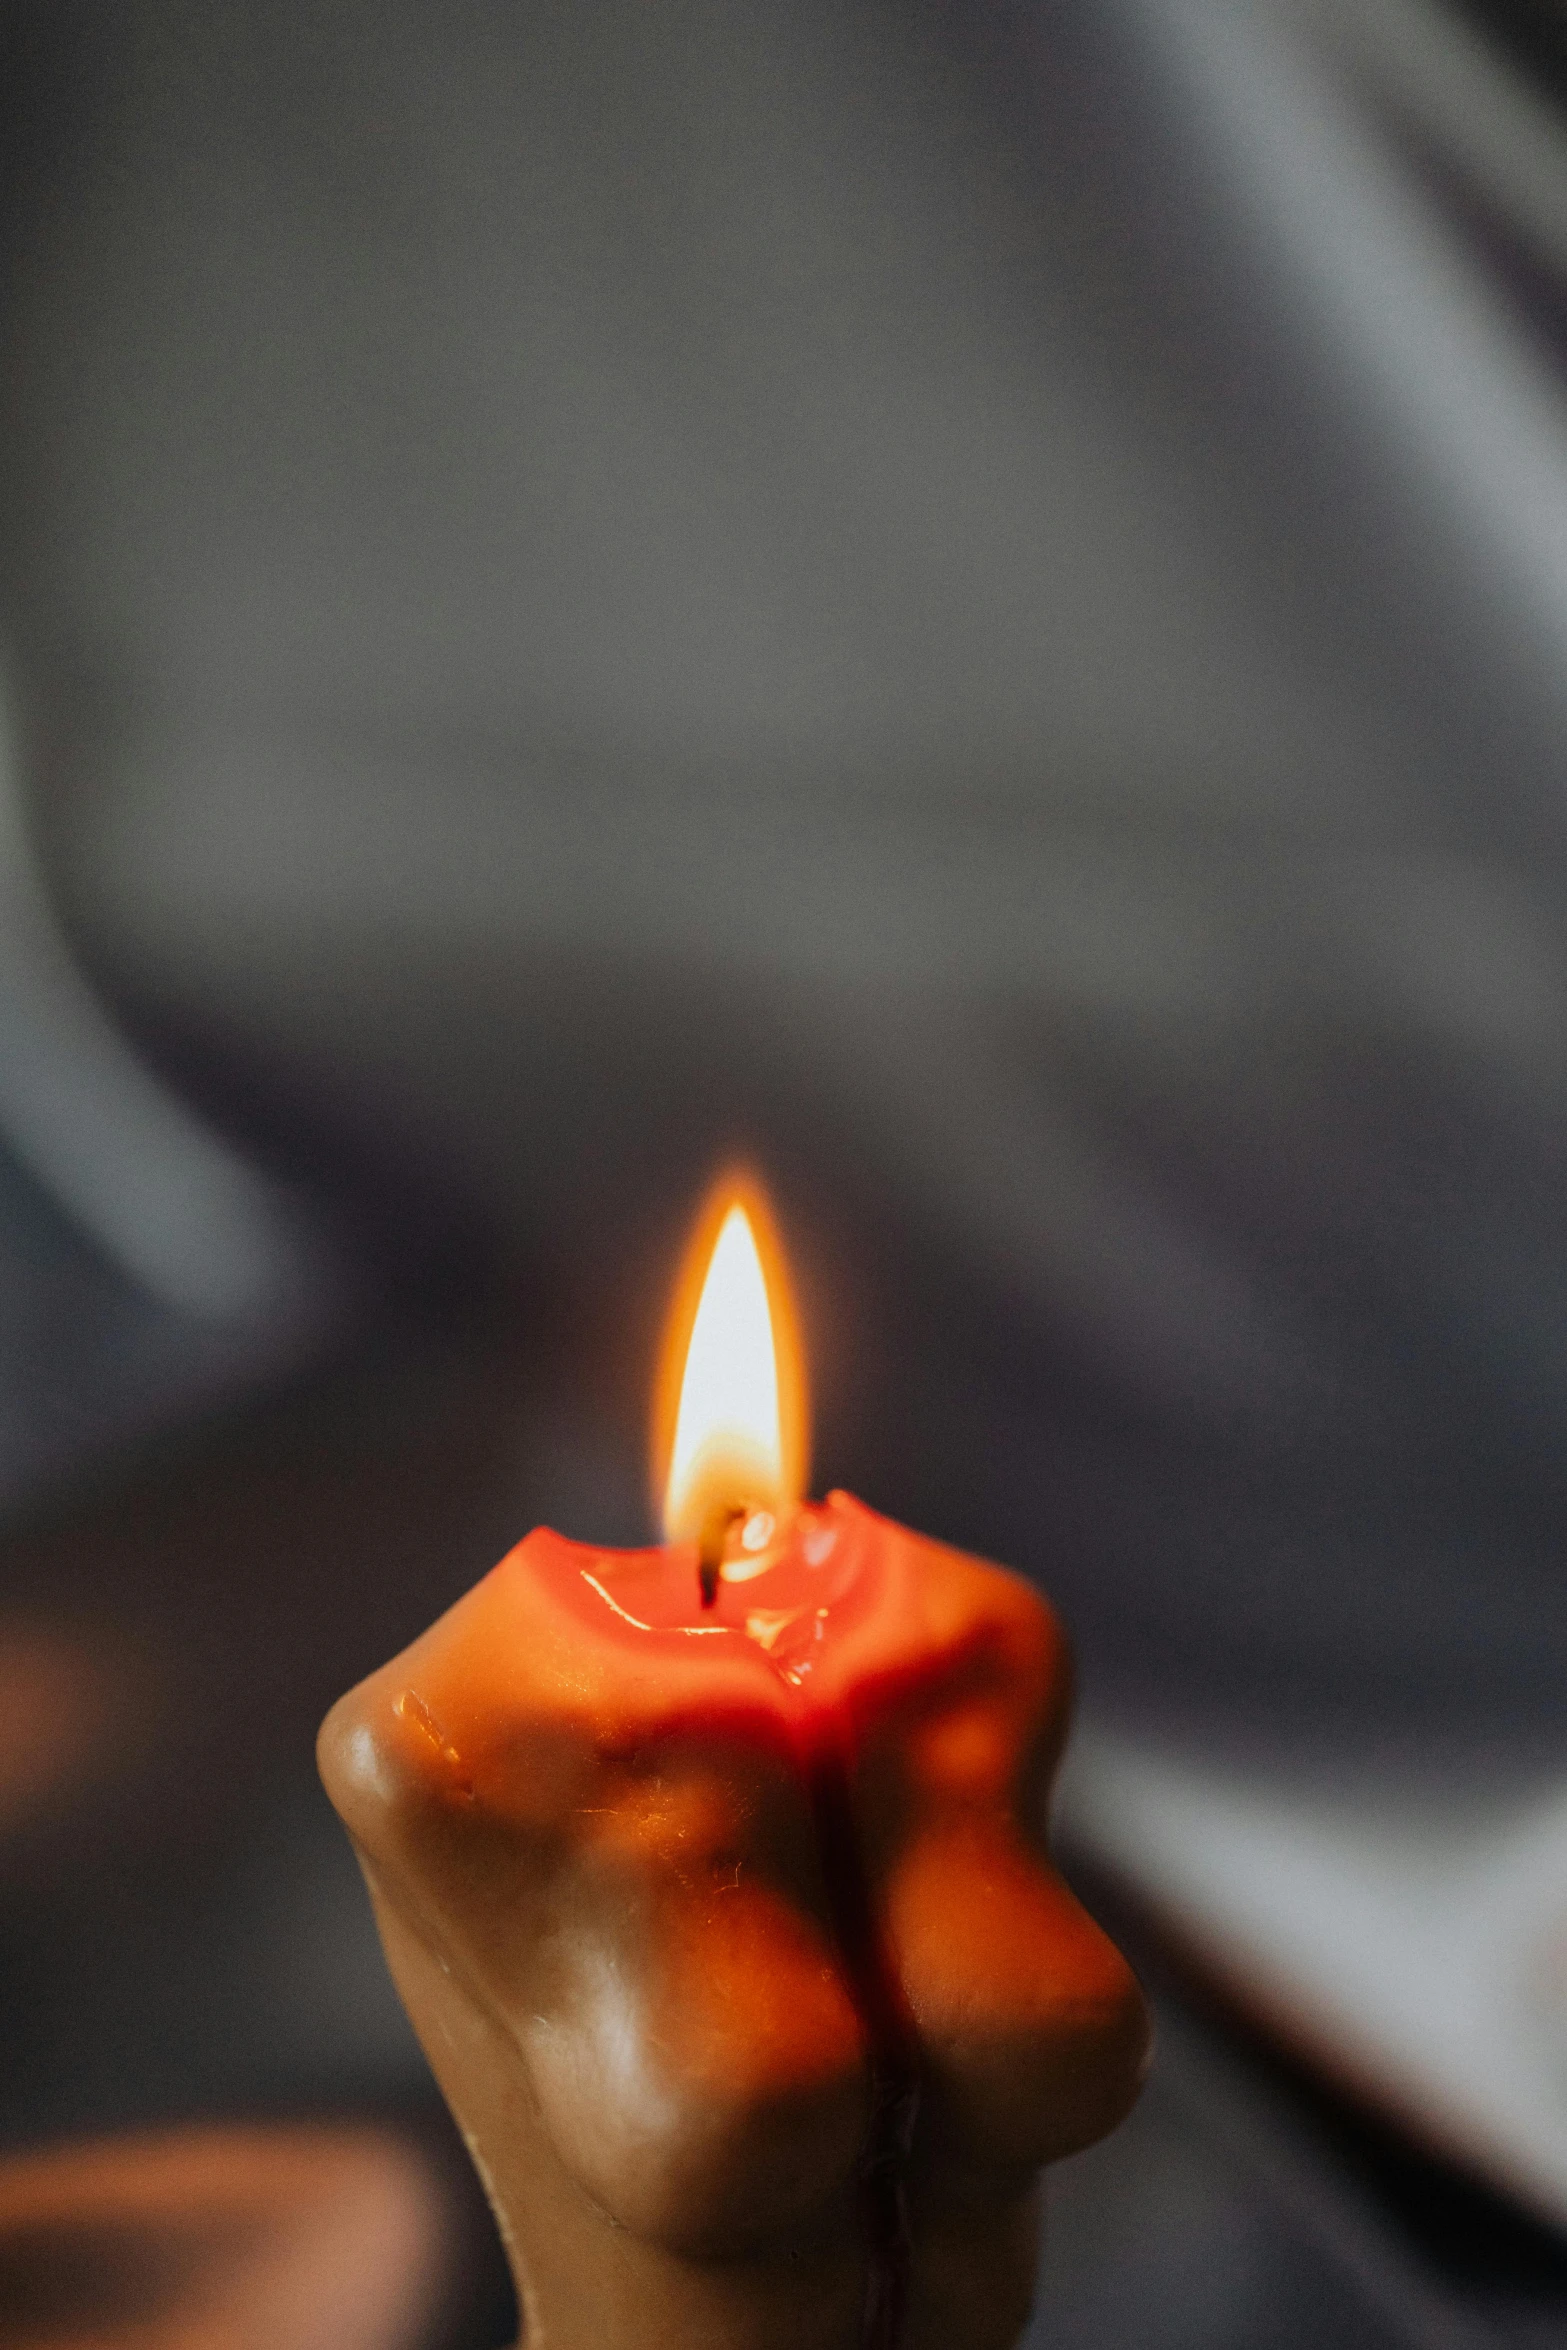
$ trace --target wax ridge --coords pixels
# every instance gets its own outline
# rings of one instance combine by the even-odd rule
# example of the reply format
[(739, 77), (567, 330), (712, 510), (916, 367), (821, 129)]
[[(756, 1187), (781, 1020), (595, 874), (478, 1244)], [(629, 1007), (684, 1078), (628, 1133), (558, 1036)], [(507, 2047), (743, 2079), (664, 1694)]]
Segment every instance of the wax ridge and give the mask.
[[(798, 1694), (811, 1737), (804, 1773), (831, 1928), (852, 2003), (865, 2032), (870, 2079), (870, 2117), (859, 2161), (858, 2202), (869, 2261), (861, 2333), (862, 2350), (899, 2350), (909, 2302), (912, 2260), (905, 2177), (919, 2104), (920, 2084), (916, 2031), (881, 1923), (852, 1803), (853, 1753), (846, 1728), (808, 1685), (812, 1647), (823, 1638), (832, 1609), (830, 1604), (791, 1609), (780, 1654), (769, 1639), (759, 1641), (780, 1680)], [(866, 1561), (852, 1546), (846, 1562), (850, 1589), (865, 1571)], [(804, 1512), (796, 1512), (784, 1540), (800, 1543)], [(803, 1617), (811, 1619), (806, 1644), (786, 1638)], [(840, 1516), (844, 1496), (832, 1495), (820, 1516)], [(852, 1523), (834, 1530), (834, 1548), (852, 1530)], [(756, 1640), (753, 1616), (747, 1615), (746, 1633)], [(834, 1596), (842, 1603), (848, 1592), (842, 1586)]]
[[(809, 1685), (813, 1650), (825, 1634), (833, 1606), (807, 1603), (786, 1611), (777, 1650), (773, 1638), (758, 1638), (755, 1610), (746, 1615), (745, 1630), (801, 1706), (808, 1747), (802, 1766), (832, 1933), (850, 1997), (865, 2033), (870, 2081), (870, 2116), (859, 2160), (858, 2198), (868, 2266), (861, 2332), (862, 2350), (899, 2350), (909, 2304), (913, 2250), (907, 2210), (906, 2171), (919, 2106), (920, 2078), (915, 2027), (878, 1913), (852, 1802), (853, 1752), (847, 1728)], [(833, 1548), (849, 1533), (852, 1546), (838, 1573), (849, 1577), (832, 1595), (841, 1605), (868, 1564), (852, 1542), (853, 1522), (833, 1529)], [(824, 1509), (809, 1508), (811, 1518), (841, 1516), (844, 1496), (832, 1495)], [(803, 1510), (782, 1528), (784, 1544), (801, 1542)], [(810, 1627), (802, 1642), (798, 1629), (806, 1619)]]
[[(833, 1613), (857, 1614), (867, 1595), (864, 1580), (870, 1566), (848, 1497), (836, 1494), (783, 1517), (774, 1555), (780, 1561), (827, 1530), (835, 1568), (819, 1587), (813, 1572), (770, 1636), (758, 1624), (771, 1624), (773, 1611), (747, 1606), (739, 1623), (695, 1621), (658, 1627), (663, 1636), (741, 1638), (758, 1650), (789, 1703), (789, 1753), (808, 1802), (831, 1934), (846, 1988), (864, 2033), (870, 2082), (870, 2114), (857, 2166), (859, 2219), (868, 2262), (860, 2350), (896, 2350), (903, 2338), (910, 2294), (913, 2249), (907, 2213), (906, 2174), (921, 2091), (917, 2035), (879, 1914), (854, 1812), (852, 1732), (813, 1685), (812, 1665)], [(626, 1629), (647, 1633), (654, 1631), (578, 1558), (576, 1576)], [(760, 1583), (769, 1570), (760, 1565), (742, 1584)], [(809, 1568), (826, 1566), (826, 1550)]]
[(872, 2109), (859, 2164), (859, 2202), (869, 2261), (861, 2340), (864, 2350), (898, 2350), (908, 2303), (912, 2254), (904, 2176), (918, 2109), (920, 2085), (915, 2028), (878, 1917), (851, 1801), (851, 1758), (842, 1743), (817, 1748), (806, 1778), (831, 1927), (851, 1999), (866, 2033)]

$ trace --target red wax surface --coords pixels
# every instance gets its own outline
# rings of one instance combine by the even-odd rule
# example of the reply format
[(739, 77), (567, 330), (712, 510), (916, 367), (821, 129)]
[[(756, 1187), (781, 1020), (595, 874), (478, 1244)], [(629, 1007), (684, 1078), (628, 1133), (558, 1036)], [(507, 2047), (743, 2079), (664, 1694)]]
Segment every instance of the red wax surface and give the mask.
[(323, 1774), (362, 1857), (394, 1975), (496, 2202), (534, 2337), (561, 2350), (1005, 2350), (1026, 2322), (1035, 2259), (1037, 2170), (1110, 2128), (1134, 2098), (1147, 2044), (1143, 2005), (1125, 1964), (1050, 1867), (1045, 1848), (1047, 1791), (1065, 1734), (1070, 1673), (1056, 1620), (1022, 1580), (900, 1528), (840, 1493), (790, 1514), (764, 1549), (732, 1548), (713, 1608), (702, 1608), (693, 1546), (609, 1553), (536, 1531), (412, 1647), (338, 1704), (322, 1732)]

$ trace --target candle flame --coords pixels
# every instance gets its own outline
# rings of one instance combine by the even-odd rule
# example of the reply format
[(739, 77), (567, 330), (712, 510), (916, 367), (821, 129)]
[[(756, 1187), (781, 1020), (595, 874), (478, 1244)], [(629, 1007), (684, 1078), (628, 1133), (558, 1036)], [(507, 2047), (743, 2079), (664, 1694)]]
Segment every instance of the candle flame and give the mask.
[(805, 1483), (806, 1419), (803, 1371), (785, 1259), (765, 1196), (753, 1181), (730, 1175), (714, 1186), (694, 1229), (668, 1324), (655, 1430), (654, 1458), (666, 1538), (705, 1542), (726, 1513), (777, 1511), (800, 1498)]

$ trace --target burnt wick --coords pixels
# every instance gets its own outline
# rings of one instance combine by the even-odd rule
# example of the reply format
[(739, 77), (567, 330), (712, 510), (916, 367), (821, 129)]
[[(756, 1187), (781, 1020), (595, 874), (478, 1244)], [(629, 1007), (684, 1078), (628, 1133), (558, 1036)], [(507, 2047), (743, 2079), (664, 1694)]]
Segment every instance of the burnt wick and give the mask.
[(753, 1504), (745, 1503), (719, 1505), (706, 1518), (699, 1541), (699, 1586), (702, 1609), (710, 1610), (716, 1603), (723, 1562), (728, 1555), (734, 1530), (751, 1516)]

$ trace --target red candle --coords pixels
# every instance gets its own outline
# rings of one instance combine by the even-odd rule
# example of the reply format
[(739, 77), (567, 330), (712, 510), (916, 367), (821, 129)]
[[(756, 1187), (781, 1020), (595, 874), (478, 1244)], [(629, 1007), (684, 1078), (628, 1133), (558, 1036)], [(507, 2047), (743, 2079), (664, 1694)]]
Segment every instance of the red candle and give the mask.
[(682, 1291), (658, 1417), (670, 1541), (661, 1549), (611, 1553), (536, 1531), (412, 1647), (338, 1704), (322, 1731), (322, 1773), (360, 1851), (393, 1975), (496, 2204), (532, 2341), (561, 2350), (1005, 2350), (1025, 2324), (1034, 2278), (1039, 2167), (1110, 2128), (1134, 2098), (1147, 2043), (1144, 2009), (1128, 1968), (1048, 1865), (1045, 1806), (1066, 1723), (1069, 1666), (1055, 1618), (1022, 1580), (906, 1531), (842, 1494), (804, 1504), (804, 1397), (781, 1267), (760, 1198), (724, 1195), (709, 1205)]

